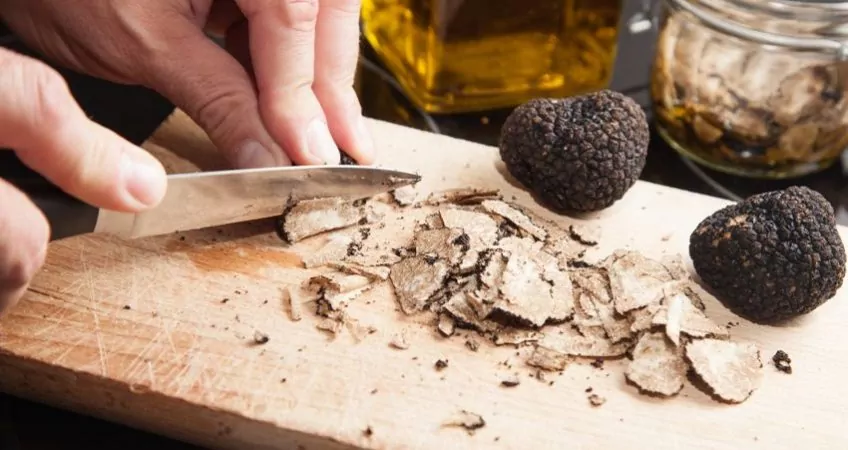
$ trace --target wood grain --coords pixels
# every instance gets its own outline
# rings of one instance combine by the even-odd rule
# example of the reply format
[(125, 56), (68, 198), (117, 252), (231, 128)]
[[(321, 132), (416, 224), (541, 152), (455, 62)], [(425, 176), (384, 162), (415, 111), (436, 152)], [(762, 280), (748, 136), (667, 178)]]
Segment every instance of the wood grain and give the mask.
[[(387, 289), (376, 288), (355, 304), (356, 317), (379, 330), (359, 342), (346, 333), (333, 340), (316, 328), (311, 314), (294, 323), (285, 311), (280, 288), (303, 278), (307, 272), (299, 267), (298, 246), (286, 247), (273, 233), (269, 220), (130, 242), (101, 236), (80, 237), (53, 243), (45, 266), (22, 303), (0, 322), (0, 390), (210, 447), (240, 449), (337, 448), (429, 449), (434, 448), (714, 448), (842, 448), (846, 442), (848, 384), (843, 381), (848, 369), (848, 295), (845, 289), (814, 313), (785, 327), (758, 327), (734, 317), (711, 298), (707, 305), (710, 316), (719, 323), (741, 322), (730, 331), (735, 338), (756, 341), (766, 362), (778, 348), (790, 353), (794, 374), (781, 374), (768, 363), (762, 387), (744, 405), (719, 405), (689, 384), (677, 399), (659, 400), (642, 396), (624, 382), (622, 362), (607, 362), (602, 370), (576, 363), (544, 383), (535, 380), (510, 348), (482, 346), (477, 353), (467, 351), (462, 338), (442, 339), (431, 325), (399, 314)], [(622, 201), (600, 214), (578, 220), (537, 211), (564, 224), (583, 222), (601, 227), (601, 245), (586, 256), (599, 259), (616, 248), (631, 247), (652, 256), (685, 252), (689, 233), (703, 217), (725, 204), (723, 200), (639, 182)], [(523, 204), (535, 206), (531, 198), (511, 184), (498, 163), (497, 149), (371, 120), (383, 164), (422, 173), (422, 190), (474, 185), (500, 188)], [(146, 145), (175, 172), (219, 167), (223, 161), (200, 130), (178, 111)], [(487, 425), (473, 434), (441, 425), (462, 409), (479, 413)], [(523, 377), (515, 389), (499, 386), (505, 360)], [(404, 328), (412, 345), (405, 352), (389, 347), (390, 336)], [(585, 390), (590, 387), (607, 400), (601, 407), (590, 406)], [(271, 336), (264, 346), (252, 342), (256, 329)], [(432, 365), (438, 359), (448, 359), (449, 368), (437, 372)]]

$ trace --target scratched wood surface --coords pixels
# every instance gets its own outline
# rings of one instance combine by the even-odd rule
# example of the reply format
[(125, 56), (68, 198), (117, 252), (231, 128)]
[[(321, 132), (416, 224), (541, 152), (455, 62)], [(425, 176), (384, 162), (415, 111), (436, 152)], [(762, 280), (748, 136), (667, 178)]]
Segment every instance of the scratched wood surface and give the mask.
[[(747, 403), (736, 406), (719, 405), (688, 384), (679, 397), (662, 401), (641, 396), (623, 382), (621, 363), (607, 363), (602, 371), (583, 365), (572, 365), (549, 384), (528, 379), (511, 390), (500, 387), (499, 363), (512, 357), (514, 350), (484, 346), (474, 354), (463, 347), (463, 340), (438, 338), (432, 326), (398, 314), (386, 289), (376, 289), (355, 304), (357, 317), (379, 330), (358, 343), (346, 333), (332, 341), (316, 328), (312, 316), (293, 323), (285, 311), (279, 287), (303, 278), (296, 247), (287, 249), (273, 233), (269, 220), (227, 227), (133, 241), (89, 236), (53, 243), (45, 266), (22, 303), (0, 322), (0, 388), (11, 393), (206, 446), (231, 449), (346, 448), (428, 449), (433, 448), (799, 448), (842, 448), (846, 442), (848, 384), (843, 380), (848, 370), (848, 301), (845, 289), (816, 312), (784, 328), (757, 327), (730, 315), (710, 298), (707, 311), (716, 322), (741, 321), (731, 332), (735, 338), (753, 340), (761, 347), (765, 361), (779, 348), (791, 354), (795, 373), (786, 376), (767, 365), (762, 386)], [(672, 252), (686, 253), (687, 236), (700, 219), (726, 203), (722, 200), (640, 182), (616, 206), (583, 221), (601, 226), (601, 245), (587, 255), (599, 258), (616, 248), (628, 246), (657, 257)], [(498, 187), (529, 206), (531, 198), (511, 185), (497, 161), (496, 149), (380, 122), (370, 122), (382, 151), (380, 163), (423, 173), (422, 190), (476, 185)], [(175, 173), (224, 166), (201, 131), (179, 112), (145, 145)], [(459, 429), (440, 426), (461, 409), (481, 414), (487, 425), (472, 436)], [(411, 348), (401, 352), (388, 346), (391, 334), (406, 328)], [(591, 407), (584, 391), (589, 387), (608, 401), (600, 407)], [(259, 347), (251, 341), (256, 329), (269, 335), (271, 341)], [(437, 359), (449, 359), (449, 368), (439, 372), (432, 368)], [(563, 225), (577, 221), (560, 216)]]

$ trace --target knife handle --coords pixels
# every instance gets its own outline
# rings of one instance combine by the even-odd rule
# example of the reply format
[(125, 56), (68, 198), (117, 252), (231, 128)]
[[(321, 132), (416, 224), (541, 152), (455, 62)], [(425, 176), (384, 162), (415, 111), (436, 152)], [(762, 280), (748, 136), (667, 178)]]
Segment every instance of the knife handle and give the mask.
[[(26, 194), (45, 216), (50, 226), (50, 241), (57, 240), (78, 235), (94, 232), (99, 212), (99, 208), (90, 205), (65, 192), (47, 179), (21, 162), (13, 150), (6, 149), (0, 149), (0, 177), (13, 185)], [(5, 213), (0, 209), (0, 214)]]

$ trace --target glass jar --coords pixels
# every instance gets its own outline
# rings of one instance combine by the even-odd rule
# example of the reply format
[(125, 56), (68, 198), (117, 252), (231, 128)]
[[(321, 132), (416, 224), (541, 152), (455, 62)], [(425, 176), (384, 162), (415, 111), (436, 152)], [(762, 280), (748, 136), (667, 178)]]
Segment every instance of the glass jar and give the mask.
[(823, 0), (665, 0), (665, 13), (661, 21), (651, 84), (651, 93), (658, 132), (677, 151), (703, 165), (722, 172), (754, 178), (793, 178), (821, 171), (837, 161), (848, 144), (848, 98), (845, 87), (848, 73), (848, 3)]
[(565, 96), (597, 90), (608, 86), (613, 75), (624, 0), (362, 0), (362, 27), (364, 36), (416, 105), (429, 113), (450, 113), (478, 111), (515, 105), (534, 97), (545, 96)]

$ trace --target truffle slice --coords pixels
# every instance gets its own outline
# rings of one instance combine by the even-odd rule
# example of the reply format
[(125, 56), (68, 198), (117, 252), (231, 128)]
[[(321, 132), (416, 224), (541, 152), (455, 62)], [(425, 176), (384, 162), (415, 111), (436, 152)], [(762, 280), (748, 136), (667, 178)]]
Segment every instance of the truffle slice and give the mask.
[(550, 283), (544, 279), (544, 269), (536, 258), (524, 252), (516, 251), (508, 257), (502, 277), (502, 283), (500, 287), (501, 295), (494, 303), (495, 308), (537, 327), (541, 327), (549, 320), (564, 320), (571, 311), (570, 298), (555, 298)]
[(342, 293), (352, 291), (370, 284), (370, 281), (367, 277), (359, 275), (350, 275), (338, 273), (327, 273), (314, 276), (309, 279), (308, 285), (323, 289), (324, 292), (335, 292)]
[(676, 345), (680, 345), (680, 334), (695, 338), (714, 337), (729, 337), (727, 330), (712, 321), (699, 309), (695, 307), (687, 295), (682, 292), (677, 292), (667, 298), (652, 319), (652, 326), (664, 326), (667, 337)]
[(357, 245), (358, 241), (352, 236), (345, 234), (331, 234), (327, 239), (323, 246), (315, 251), (309, 252), (305, 252), (301, 257), (305, 268), (309, 269), (324, 266), (331, 262), (344, 260), (347, 255), (351, 247)]
[(504, 345), (520, 345), (525, 343), (536, 342), (540, 340), (543, 336), (543, 334), (537, 331), (511, 328), (509, 329), (500, 330), (495, 334), (494, 343), (499, 346)]
[(570, 360), (569, 355), (547, 347), (537, 345), (531, 355), (526, 362), (529, 366), (548, 371), (561, 371), (565, 369)]
[(454, 207), (441, 207), (440, 216), (445, 227), (459, 229), (463, 231), (468, 237), (468, 249), (460, 264), (460, 270), (469, 270), (474, 268), (478, 261), (480, 253), (491, 247), (496, 241), (498, 237), (498, 226), (494, 219), (482, 212), (467, 210)]
[(370, 233), (367, 239), (363, 240), (357, 251), (345, 258), (345, 262), (366, 266), (387, 266), (399, 262), (404, 256), (403, 250), (411, 248), (415, 235), (419, 228), (418, 223), (426, 218), (427, 210), (413, 209), (407, 211), (387, 215), (383, 222), (386, 225), (375, 225), (370, 228)]
[(667, 397), (675, 395), (683, 388), (689, 367), (684, 358), (682, 348), (674, 346), (661, 332), (647, 332), (637, 342), (632, 353), (633, 358), (626, 370), (625, 375), (628, 381), (639, 387), (640, 391)]
[(609, 89), (589, 94), (560, 99), (533, 99), (515, 108), (503, 123), (499, 144), (500, 155), (509, 173), (552, 209), (563, 211), (596, 211), (610, 206), (627, 192), (639, 177), (645, 165), (650, 134), (647, 119), (643, 110), (632, 98)]
[(623, 314), (635, 309), (641, 308), (661, 300), (666, 286), (674, 280), (666, 267), (660, 262), (646, 257), (636, 251), (616, 251), (605, 260), (605, 265), (608, 269), (611, 289), (615, 304), (615, 308), (618, 313)]
[(463, 230), (450, 228), (437, 228), (435, 229), (423, 229), (417, 232), (414, 239), (413, 246), (417, 255), (431, 255), (442, 259), (452, 266), (458, 265), (464, 254), (464, 246), (453, 244), (464, 234)]
[(484, 200), (497, 198), (499, 191), (495, 189), (461, 188), (454, 188), (432, 193), (425, 201), (426, 204), (433, 206), (441, 205), (447, 203), (451, 203), (459, 205), (478, 204)]
[(628, 315), (631, 321), (631, 328), (630, 326), (631, 333), (637, 334), (650, 329), (653, 327), (653, 321), (656, 314), (662, 306), (662, 302), (656, 302), (644, 307), (630, 311)]
[(581, 290), (580, 305), (583, 316), (588, 319), (592, 319), (592, 323), (603, 327), (608, 337), (612, 343), (617, 343), (631, 338), (631, 321), (629, 317), (617, 313), (614, 306), (609, 281), (604, 268), (584, 268), (572, 271), (572, 278), (577, 289)]
[(741, 343), (725, 340), (708, 338), (693, 340), (685, 346), (685, 355), (695, 373), (709, 389), (711, 394), (720, 400), (731, 403), (742, 403), (759, 387), (763, 373), (763, 366), (758, 348), (753, 343)]
[(543, 241), (547, 238), (547, 232), (542, 228), (536, 225), (524, 212), (517, 208), (510, 205), (503, 201), (497, 200), (485, 200), (480, 204), (484, 209), (490, 213), (503, 217), (538, 240)]
[(630, 343), (626, 341), (613, 344), (607, 337), (602, 327), (595, 327), (596, 332), (591, 333), (592, 328), (587, 328), (579, 332), (568, 324), (564, 324), (553, 329), (544, 335), (539, 344), (567, 355), (594, 358), (614, 358), (624, 356), (630, 347)]
[(403, 311), (407, 314), (413, 314), (424, 310), (431, 298), (442, 286), (448, 274), (448, 266), (441, 260), (432, 261), (423, 256), (416, 256), (401, 260), (393, 265), (389, 277), (393, 285), (399, 303)]
[(391, 193), (396, 203), (401, 206), (409, 206), (415, 203), (416, 197), (416, 190), (414, 186), (408, 185), (394, 190)]
[(773, 324), (812, 312), (834, 296), (843, 283), (846, 270), (846, 252), (837, 228), (833, 207), (821, 194), (807, 187), (794, 186), (786, 189), (754, 195), (741, 202), (720, 209), (703, 220), (690, 235), (689, 250), (695, 269), (705, 284), (728, 309), (747, 320), (762, 324)]
[(319, 198), (299, 202), (286, 211), (282, 218), (281, 233), (289, 243), (294, 243), (318, 234), (351, 226), (356, 224), (365, 218), (366, 213), (364, 209), (340, 198)]
[(332, 262), (325, 265), (332, 268), (348, 274), (364, 276), (373, 282), (380, 281), (384, 281), (388, 279), (390, 272), (390, 268), (382, 266), (362, 266), (357, 264), (336, 262)]
[(482, 301), (473, 292), (457, 292), (451, 296), (443, 306), (444, 311), (452, 315), (459, 325), (469, 328), (474, 328), (481, 332), (488, 332), (496, 330), (499, 327), (494, 323), (485, 320), (492, 310), (492, 306)]

